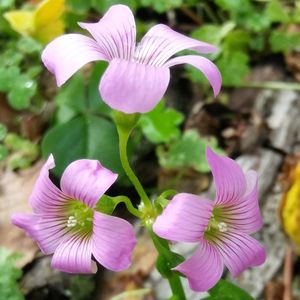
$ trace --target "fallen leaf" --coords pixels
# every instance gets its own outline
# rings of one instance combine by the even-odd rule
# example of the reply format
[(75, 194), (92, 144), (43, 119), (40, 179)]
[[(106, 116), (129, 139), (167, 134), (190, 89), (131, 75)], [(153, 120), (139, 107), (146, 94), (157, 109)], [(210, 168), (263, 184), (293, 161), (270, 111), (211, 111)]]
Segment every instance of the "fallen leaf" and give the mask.
[(42, 166), (43, 162), (41, 160), (32, 167), (20, 172), (13, 172), (8, 169), (4, 171), (0, 171), (0, 237), (1, 235), (0, 247), (5, 247), (13, 252), (17, 252), (23, 255), (18, 262), (18, 267), (22, 267), (32, 261), (38, 250), (36, 243), (32, 239), (27, 236), (25, 232), (12, 224), (10, 218), (13, 213), (22, 212), (30, 212), (31, 210), (28, 204), (28, 199), (31, 193), (33, 186)]
[(285, 232), (291, 240), (295, 247), (296, 252), (300, 255), (300, 153), (289, 157), (285, 164), (284, 169), (284, 175), (282, 176), (285, 180), (281, 180), (285, 190), (281, 203), (279, 210), (283, 228)]

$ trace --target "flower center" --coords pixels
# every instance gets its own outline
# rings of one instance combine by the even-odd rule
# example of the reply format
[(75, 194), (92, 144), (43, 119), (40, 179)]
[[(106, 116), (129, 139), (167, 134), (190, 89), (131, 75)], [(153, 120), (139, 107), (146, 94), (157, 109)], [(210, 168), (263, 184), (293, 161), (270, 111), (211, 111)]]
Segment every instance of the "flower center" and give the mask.
[(67, 214), (68, 217), (66, 226), (69, 228), (72, 228), (77, 231), (77, 230), (86, 232), (90, 232), (92, 231), (93, 221), (93, 210), (90, 208), (85, 204), (77, 200), (72, 200), (69, 207)]
[(204, 235), (205, 239), (213, 241), (213, 239), (219, 235), (221, 233), (227, 232), (228, 230), (228, 224), (223, 221), (222, 218), (222, 211), (220, 207), (217, 207), (213, 209), (212, 215), (206, 228)]

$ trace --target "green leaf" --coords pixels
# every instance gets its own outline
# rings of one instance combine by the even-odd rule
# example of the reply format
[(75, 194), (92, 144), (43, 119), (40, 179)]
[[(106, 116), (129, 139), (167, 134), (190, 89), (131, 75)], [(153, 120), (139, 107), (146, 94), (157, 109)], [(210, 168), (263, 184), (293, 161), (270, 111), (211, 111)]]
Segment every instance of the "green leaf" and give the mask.
[(288, 23), (290, 20), (290, 18), (288, 12), (286, 8), (280, 1), (276, 0), (271, 0), (268, 4), (266, 8), (265, 14), (268, 19), (272, 22)]
[(50, 129), (43, 138), (42, 147), (43, 156), (46, 157), (51, 153), (54, 155), (57, 168), (53, 171), (60, 176), (69, 163), (80, 158), (97, 159), (106, 167), (119, 174), (119, 180), (124, 180), (125, 175), (120, 162), (118, 150), (118, 137), (117, 132), (113, 123), (105, 119), (89, 115), (84, 116), (79, 116), (66, 123), (58, 125)]
[(5, 67), (0, 66), (0, 91), (4, 92), (8, 92), (10, 90), (14, 80), (20, 76), (20, 71), (19, 67), (15, 66)]
[(107, 63), (103, 62), (99, 62), (94, 65), (93, 70), (90, 76), (88, 85), (87, 89), (88, 99), (88, 107), (89, 111), (96, 114), (100, 114), (108, 116), (110, 116), (111, 112), (111, 108), (105, 103), (103, 101), (101, 98), (99, 91), (99, 82), (107, 67)]
[(0, 67), (18, 66), (22, 60), (23, 59), (23, 55), (16, 50), (15, 44), (12, 43), (7, 45), (7, 50), (2, 53), (1, 52), (0, 61)]
[(113, 197), (110, 197), (106, 195), (103, 195), (99, 200), (96, 205), (96, 210), (102, 212), (106, 214), (111, 215), (118, 204), (114, 199)]
[(236, 12), (242, 10), (240, 9), (244, 9), (244, 10), (249, 8), (250, 4), (249, 0), (215, 0), (216, 4), (221, 8), (232, 12)]
[(6, 126), (1, 123), (0, 124), (0, 141), (2, 141), (5, 137), (7, 133), (7, 129)]
[(299, 48), (300, 42), (300, 33), (298, 32), (287, 32), (279, 30), (275, 30), (271, 32), (270, 40), (269, 40), (271, 47), (274, 52), (282, 52), (287, 53)]
[(4, 144), (11, 153), (8, 163), (11, 169), (24, 169), (30, 166), (34, 160), (36, 160), (39, 155), (39, 146), (36, 144), (13, 133), (8, 133), (10, 134), (7, 134), (4, 140)]
[(191, 33), (191, 37), (200, 40), (213, 44), (217, 46), (221, 44), (221, 42), (235, 27), (235, 23), (230, 21), (223, 24), (224, 25), (219, 25), (211, 24), (203, 25)]
[(249, 33), (243, 30), (238, 29), (233, 31), (229, 32), (224, 39), (222, 47), (223, 51), (246, 51), (249, 44), (251, 40)]
[(69, 289), (70, 295), (70, 299), (75, 300), (82, 300), (89, 299), (90, 295), (95, 291), (95, 281), (93, 276), (91, 275), (74, 275), (70, 277), (70, 284)]
[(151, 233), (152, 239), (159, 254), (156, 263), (156, 267), (161, 275), (166, 278), (170, 276), (170, 274), (174, 271), (170, 270), (175, 267), (184, 261), (184, 257), (176, 253), (171, 251), (169, 248), (168, 242), (165, 240), (159, 237), (154, 233)]
[(85, 86), (84, 79), (82, 73), (78, 72), (80, 73), (75, 74), (62, 88), (61, 87), (55, 98), (56, 103), (59, 107), (63, 107), (67, 106), (73, 110), (77, 113), (79, 113), (83, 112), (86, 108), (87, 101), (85, 93)]
[(245, 52), (239, 51), (229, 51), (222, 54), (219, 60), (218, 58), (217, 65), (222, 75), (222, 82), (224, 86), (237, 86), (242, 83), (246, 75), (250, 73), (249, 60), (249, 56)]
[(20, 290), (18, 286), (18, 280), (22, 275), (22, 271), (16, 267), (16, 262), (21, 256), (17, 254), (14, 254), (3, 248), (0, 248), (0, 268), (3, 272), (0, 272), (0, 299), (19, 300), (23, 300), (25, 299)]
[(200, 137), (196, 130), (186, 130), (180, 139), (173, 143), (174, 144), (169, 145), (167, 149), (160, 145), (157, 149), (157, 153), (159, 160), (159, 162), (162, 167), (167, 169), (172, 168), (176, 168), (191, 167), (200, 172), (208, 172), (210, 169), (205, 157), (205, 153), (206, 145), (208, 145), (214, 150), (219, 153), (223, 153), (223, 151), (217, 147), (217, 141), (215, 138), (205, 139)]
[(6, 147), (4, 145), (0, 144), (0, 161), (3, 161), (8, 155), (8, 151)]
[(183, 0), (140, 0), (142, 6), (148, 6), (152, 7), (159, 13), (163, 13), (171, 9), (177, 8), (181, 6), (183, 2)]
[(14, 8), (13, 7), (15, 3), (15, 0), (1, 0), (0, 3), (0, 10), (6, 10), (10, 8)]
[(66, 3), (68, 7), (69, 7), (76, 12), (81, 14), (85, 14), (91, 7), (91, 0), (84, 0), (86, 1), (78, 0), (66, 0)]
[(19, 51), (23, 52), (25, 54), (31, 54), (35, 53), (38, 54), (42, 51), (43, 47), (42, 45), (35, 40), (29, 37), (21, 37), (18, 41), (17, 43), (17, 47)]
[(251, 1), (247, 0), (216, 0), (216, 4), (223, 9), (229, 12), (230, 19), (243, 28), (250, 29), (251, 31), (258, 32), (265, 29), (269, 28), (270, 24), (269, 19), (262, 15), (261, 9), (253, 5)]
[[(105, 13), (111, 6), (116, 4), (120, 4), (120, 1), (118, 0), (90, 0), (91, 2), (92, 7), (96, 9), (98, 11), (102, 13)], [(137, 8), (139, 3), (138, 4), (138, 0), (123, 0), (121, 4), (126, 5), (129, 6), (134, 12)]]
[(162, 100), (152, 111), (142, 115), (140, 119), (139, 126), (141, 127), (142, 131), (148, 140), (154, 143), (168, 142), (179, 137), (180, 133), (178, 126), (183, 122), (184, 116), (179, 112), (171, 108), (165, 108), (165, 102)]
[(31, 97), (35, 95), (37, 88), (37, 83), (33, 80), (29, 78), (26, 74), (22, 74), (15, 78), (8, 94), (8, 101), (11, 106), (15, 109), (20, 110), (25, 109), (30, 107), (30, 103)]
[(101, 77), (106, 69), (107, 64), (103, 63), (97, 63), (94, 67), (89, 79), (88, 85), (86, 85), (84, 78), (82, 73), (78, 73), (73, 76), (58, 92), (55, 98), (56, 103), (58, 107), (56, 115), (56, 123), (61, 124), (67, 122), (75, 116), (87, 113), (93, 113), (91, 114), (101, 115), (109, 117), (111, 112), (111, 108), (106, 105), (102, 100), (99, 93), (99, 82)]
[(221, 279), (213, 288), (209, 290), (209, 292), (210, 296), (205, 298), (205, 300), (255, 300), (248, 293), (232, 283), (228, 281), (224, 280)]

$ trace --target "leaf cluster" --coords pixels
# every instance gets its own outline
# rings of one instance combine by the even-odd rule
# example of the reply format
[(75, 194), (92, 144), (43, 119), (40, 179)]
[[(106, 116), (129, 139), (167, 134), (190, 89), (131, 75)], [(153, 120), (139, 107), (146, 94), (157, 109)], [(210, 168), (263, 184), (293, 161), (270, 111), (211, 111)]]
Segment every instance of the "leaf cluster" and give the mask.
[[(218, 46), (220, 51), (216, 54), (210, 56), (215, 62), (221, 72), (224, 86), (239, 86), (243, 83), (246, 76), (250, 71), (250, 64), (256, 56), (268, 55), (271, 53), (281, 53), (285, 54), (299, 48), (300, 42), (300, 32), (290, 30), (290, 24), (299, 24), (300, 7), (298, 3), (288, 3), (278, 0), (272, 0), (260, 3), (248, 0), (239, 0), (235, 1), (227, 0), (216, 0), (214, 5), (217, 13), (213, 12), (211, 4), (206, 3), (203, 8), (209, 8), (209, 14), (210, 20), (192, 32), (191, 36), (197, 39), (206, 41)], [(195, 81), (207, 84), (207, 80), (193, 68), (189, 67), (187, 69), (190, 78)]]
[(11, 253), (7, 250), (3, 248), (0, 248), (0, 269), (2, 270), (0, 273), (0, 299), (19, 300), (23, 300), (25, 299), (19, 289), (17, 281), (22, 275), (22, 271), (16, 267), (16, 262), (20, 257), (20, 255), (13, 253)]

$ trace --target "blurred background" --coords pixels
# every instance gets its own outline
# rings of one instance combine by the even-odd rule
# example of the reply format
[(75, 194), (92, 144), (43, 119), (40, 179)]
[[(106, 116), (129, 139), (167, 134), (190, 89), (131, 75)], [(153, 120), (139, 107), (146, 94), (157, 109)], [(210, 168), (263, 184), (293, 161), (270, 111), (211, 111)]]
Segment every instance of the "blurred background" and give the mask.
[[(218, 46), (219, 52), (208, 56), (220, 69), (223, 80), (223, 88), (216, 100), (207, 81), (199, 71), (189, 66), (173, 68), (170, 85), (163, 101), (152, 111), (143, 115), (132, 137), (129, 153), (132, 163), (150, 195), (154, 196), (166, 188), (198, 194), (212, 194), (211, 175), (204, 154), (207, 143), (218, 153), (223, 153), (237, 160), (243, 168), (258, 170), (260, 177), (260, 201), (265, 227), (255, 236), (267, 247), (268, 259), (263, 266), (245, 272), (233, 282), (249, 291), (255, 299), (280, 300), (300, 299), (300, 220), (300, 1), (285, 0), (210, 0), (134, 0), (120, 1), (98, 0), (52, 0), (38, 1), (0, 0), (0, 299), (12, 300), (27, 299), (63, 299), (86, 300), (90, 299), (113, 300), (163, 299), (168, 297), (168, 289), (155, 271), (156, 253), (147, 235), (136, 225), (140, 240), (134, 253), (134, 264), (129, 270), (118, 274), (105, 271), (102, 267), (94, 276), (69, 275), (50, 269), (50, 257), (43, 256), (34, 242), (19, 229), (10, 224), (11, 213), (29, 211), (28, 198), (44, 160), (52, 152), (57, 164), (52, 178), (58, 185), (61, 173), (70, 162), (80, 158), (98, 159), (105, 166), (120, 174), (117, 186), (109, 191), (110, 195), (127, 194), (137, 204), (138, 197), (127, 181), (119, 161), (117, 133), (111, 119), (111, 109), (102, 102), (98, 90), (99, 80), (108, 64), (99, 62), (86, 66), (58, 90), (54, 77), (42, 65), (40, 56), (44, 46), (54, 38), (66, 32), (83, 32), (76, 23), (80, 21), (97, 22), (111, 5), (119, 3), (128, 5), (135, 12), (138, 41), (152, 25), (163, 23), (182, 33)], [(176, 251), (189, 255), (194, 248), (188, 245), (175, 245)], [(122, 206), (115, 213), (134, 222)], [(191, 293), (187, 287), (188, 300), (201, 299), (201, 295)]]

